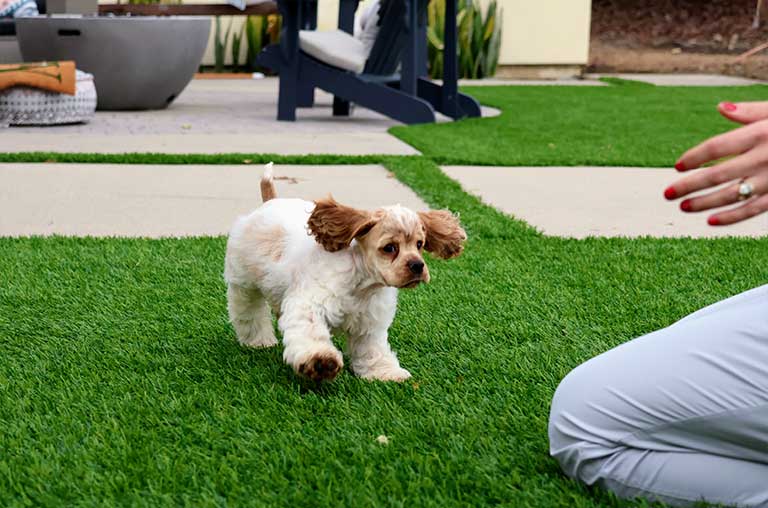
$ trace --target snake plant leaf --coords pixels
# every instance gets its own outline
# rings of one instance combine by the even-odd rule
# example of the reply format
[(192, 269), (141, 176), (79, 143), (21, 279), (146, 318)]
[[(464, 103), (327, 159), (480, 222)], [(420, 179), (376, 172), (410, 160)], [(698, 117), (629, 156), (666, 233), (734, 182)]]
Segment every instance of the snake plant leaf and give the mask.
[(495, 28), (488, 45), (488, 48), (485, 56), (486, 68), (486, 77), (492, 76), (496, 74), (497, 69), (500, 56), (502, 39), (502, 31), (503, 19), (500, 12), (498, 12), (497, 17), (498, 22), (495, 24)]
[[(498, 0), (490, 0), (485, 11), (478, 0), (457, 0), (457, 22), (460, 76), (464, 78), (479, 78), (491, 76), (496, 72), (501, 46), (501, 37), (502, 25)], [(442, 76), (444, 63), (443, 54), (445, 36), (444, 32), (446, 0), (431, 0), (428, 9), (428, 24), (427, 33), (430, 76), (438, 78)]]
[(262, 16), (247, 16), (246, 27), (247, 57), (248, 66), (255, 67), (255, 61), (258, 55), (261, 51), (264, 45), (264, 30), (265, 18)]
[(231, 22), (223, 38), (221, 36), (221, 17), (217, 15), (215, 23), (214, 51), (215, 67), (216, 72), (223, 72), (225, 53), (229, 37), (231, 26)]
[(480, 68), (483, 57), (484, 35), (484, 29), (482, 17), (482, 10), (477, 0), (471, 4), (474, 13), (473, 18), (472, 43), (472, 70), (471, 77), (475, 79), (480, 78)]
[(496, 4), (495, 0), (490, 3), (485, 24), (485, 31), (483, 37), (484, 41), (489, 41), (492, 36), (495, 29), (496, 15)]
[(245, 26), (245, 22), (241, 27), (240, 31), (232, 33), (232, 45), (231, 49), (232, 61), (233, 68), (235, 71), (239, 68), (240, 53), (242, 42), (244, 36)]
[(444, 43), (438, 35), (434, 29), (435, 28), (430, 26), (427, 31), (427, 35), (429, 43), (438, 51), (443, 51), (444, 47)]

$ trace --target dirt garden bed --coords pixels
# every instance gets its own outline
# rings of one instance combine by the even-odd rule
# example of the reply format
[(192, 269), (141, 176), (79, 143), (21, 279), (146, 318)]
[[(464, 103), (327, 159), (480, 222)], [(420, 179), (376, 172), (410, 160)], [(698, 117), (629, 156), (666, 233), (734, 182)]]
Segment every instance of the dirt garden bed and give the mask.
[(758, 29), (753, 26), (756, 0), (723, 0), (708, 2), (692, 0), (593, 0), (590, 57), (588, 70), (592, 72), (683, 72), (718, 73), (764, 79), (768, 79), (768, 49), (740, 61), (736, 60), (739, 55), (763, 43), (768, 42), (768, 12), (764, 12), (764, 19)]

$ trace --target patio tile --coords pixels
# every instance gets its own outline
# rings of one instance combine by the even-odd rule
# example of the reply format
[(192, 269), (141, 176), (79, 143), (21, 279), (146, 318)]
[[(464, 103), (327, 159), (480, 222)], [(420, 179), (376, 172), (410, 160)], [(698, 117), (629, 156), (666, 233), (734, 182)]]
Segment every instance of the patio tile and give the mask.
[(597, 79), (601, 77), (614, 77), (629, 80), (640, 81), (660, 86), (745, 86), (765, 83), (761, 81), (739, 77), (711, 74), (666, 74), (644, 73), (619, 73), (613, 74), (609, 73), (607, 74), (590, 74), (586, 76), (589, 79)]
[(460, 86), (554, 86), (610, 86), (606, 83), (598, 80), (601, 75), (597, 75), (590, 78), (580, 79), (544, 79), (530, 80), (514, 79), (492, 78), (479, 80), (465, 79), (459, 81)]
[[(42, 235), (156, 237), (212, 235), (226, 234), (236, 216), (249, 212), (261, 204), (259, 185), (262, 166), (131, 165), (71, 164), (0, 164), (0, 236)], [(415, 194), (380, 166), (274, 166), (278, 196), (317, 199), (331, 194), (342, 203), (361, 208), (369, 208), (398, 203), (416, 210), (428, 208)]]
[(652, 236), (657, 237), (681, 237), (768, 236), (768, 218), (764, 215), (737, 225), (716, 228), (706, 225), (707, 214), (685, 214), (679, 211), (677, 203), (667, 202), (662, 196), (663, 189), (680, 175), (672, 169), (612, 167), (462, 167), (443, 167), (446, 174), (460, 183), (465, 190), (481, 197), (484, 201), (503, 211), (527, 222), (548, 235), (581, 238), (589, 236), (626, 237)]
[(48, 151), (63, 152), (127, 153), (131, 152), (196, 153), (233, 153), (322, 154), (327, 153), (352, 155), (373, 154), (413, 155), (418, 153), (414, 148), (387, 133), (387, 129), (399, 123), (364, 108), (355, 108), (351, 118), (334, 118), (331, 113), (332, 97), (324, 92), (317, 92), (317, 108), (299, 110), (297, 122), (277, 122), (276, 115), (278, 80), (273, 78), (258, 80), (193, 80), (175, 102), (166, 110), (148, 111), (98, 112), (90, 124), (44, 127), (14, 127), (3, 131), (0, 137), (0, 152)]

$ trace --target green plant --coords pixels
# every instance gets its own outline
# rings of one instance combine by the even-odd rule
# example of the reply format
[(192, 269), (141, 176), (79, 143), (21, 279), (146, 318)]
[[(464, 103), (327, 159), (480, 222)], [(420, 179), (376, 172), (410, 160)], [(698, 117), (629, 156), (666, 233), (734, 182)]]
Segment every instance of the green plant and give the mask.
[[(493, 76), (497, 69), (501, 45), (502, 23), (502, 13), (495, 0), (491, 1), (484, 14), (478, 0), (459, 0), (457, 22), (458, 27), (459, 77), (477, 79)], [(445, 0), (432, 0), (428, 9), (428, 42), (430, 69), (430, 76), (437, 78), (442, 77), (444, 66), (443, 50), (444, 46)]]
[(229, 38), (230, 32), (232, 26), (232, 22), (231, 20), (222, 40), (221, 33), (221, 17), (217, 15), (215, 23), (215, 32), (214, 41), (215, 45), (214, 49), (215, 63), (215, 72), (223, 72), (224, 68), (225, 52)]
[(256, 68), (256, 58), (264, 46), (266, 28), (266, 18), (263, 16), (248, 16), (245, 23), (247, 50), (246, 64), (252, 68)]
[(232, 67), (234, 72), (237, 72), (239, 65), (239, 61), (241, 45), (244, 35), (245, 27), (245, 23), (239, 32), (232, 33), (232, 45), (231, 49), (232, 59)]
[(269, 44), (278, 42), (280, 37), (281, 21), (281, 17), (273, 14), (268, 16), (248, 16), (245, 26), (247, 49), (247, 65), (253, 70), (257, 69), (256, 58), (263, 48)]

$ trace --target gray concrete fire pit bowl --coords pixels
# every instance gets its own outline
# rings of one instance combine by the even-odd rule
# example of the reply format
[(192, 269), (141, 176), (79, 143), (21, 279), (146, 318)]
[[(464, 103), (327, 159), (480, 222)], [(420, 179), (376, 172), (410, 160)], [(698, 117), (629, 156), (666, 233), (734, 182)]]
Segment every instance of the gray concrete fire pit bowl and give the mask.
[(208, 42), (211, 22), (209, 17), (79, 16), (54, 15), (16, 19), (16, 29), (20, 50), (25, 61), (74, 60), (78, 69), (93, 74), (98, 98), (97, 108), (103, 110), (136, 110), (165, 108), (181, 93), (198, 69)]

